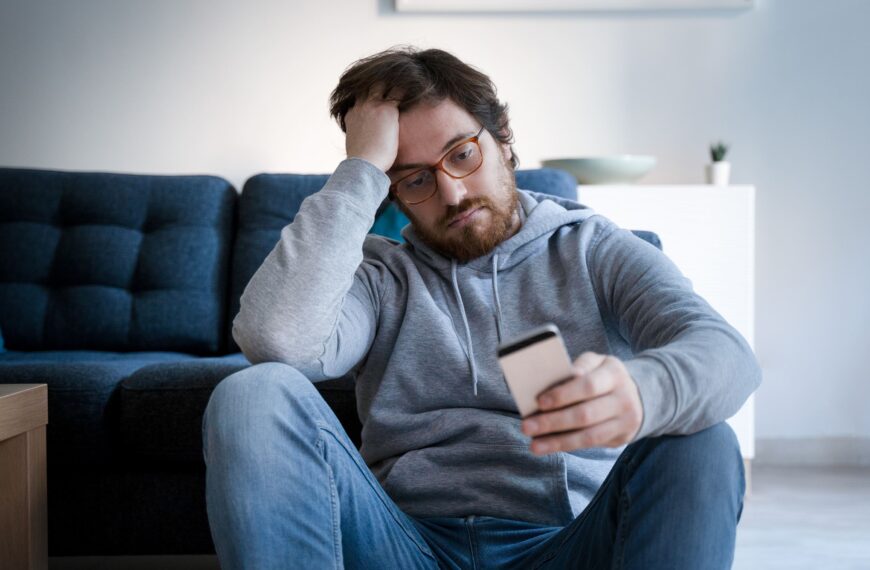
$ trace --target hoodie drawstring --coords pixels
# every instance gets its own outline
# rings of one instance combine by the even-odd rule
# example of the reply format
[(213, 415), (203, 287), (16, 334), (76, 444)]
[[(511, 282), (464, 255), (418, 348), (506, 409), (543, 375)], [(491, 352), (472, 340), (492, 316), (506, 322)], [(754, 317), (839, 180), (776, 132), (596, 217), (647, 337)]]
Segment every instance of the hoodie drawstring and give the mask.
[(466, 350), (466, 354), (471, 368), (474, 394), (477, 395), (477, 386), (478, 382), (477, 375), (477, 371), (474, 357), (470, 330), (464, 306), (458, 285), (457, 276), (457, 262), (452, 259), (451, 268), (452, 285), (459, 305), (460, 311), (465, 329), (467, 346)]
[[(465, 330), (466, 340), (466, 355), (471, 369), (474, 395), (478, 394), (477, 388), (478, 382), (477, 370), (473, 350), (471, 335), (467, 317), (458, 284), (457, 275), (457, 262), (452, 259), (451, 268), (451, 275), (453, 290), (459, 306), (460, 312)], [(498, 291), (497, 274), (498, 276), (498, 254), (493, 255), (493, 276), (492, 281), (493, 293), (496, 310), (496, 323), (499, 342), (503, 341), (502, 318), (501, 309)]]
[(492, 283), (493, 293), (496, 310), (496, 319), (497, 331), (499, 343), (503, 342), (504, 338), (502, 327), (502, 318), (501, 309), (498, 291), (498, 254), (494, 254), (492, 260)]

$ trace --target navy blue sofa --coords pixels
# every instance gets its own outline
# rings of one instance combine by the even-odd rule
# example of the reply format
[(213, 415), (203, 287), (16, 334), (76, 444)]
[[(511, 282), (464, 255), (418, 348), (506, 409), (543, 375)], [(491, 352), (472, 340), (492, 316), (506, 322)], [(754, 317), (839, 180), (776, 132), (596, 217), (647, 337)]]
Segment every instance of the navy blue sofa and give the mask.
[[(47, 430), (48, 472), (49, 556), (145, 554), (208, 554), (214, 552), (205, 510), (201, 430), (202, 415), (213, 389), (223, 378), (249, 365), (231, 337), (231, 323), (244, 287), (278, 239), (281, 228), (291, 221), (304, 198), (324, 186), (326, 175), (261, 174), (248, 179), (240, 196), (228, 182), (215, 176), (161, 176), (0, 168), (0, 383), (47, 383), (50, 419)], [(351, 375), (317, 385), (357, 445), (360, 431)], [(565, 172), (542, 169), (517, 172), (519, 187), (574, 198), (577, 186)], [(404, 220), (392, 204), (381, 210), (372, 231), (392, 235)], [(654, 233), (635, 232), (660, 248)]]

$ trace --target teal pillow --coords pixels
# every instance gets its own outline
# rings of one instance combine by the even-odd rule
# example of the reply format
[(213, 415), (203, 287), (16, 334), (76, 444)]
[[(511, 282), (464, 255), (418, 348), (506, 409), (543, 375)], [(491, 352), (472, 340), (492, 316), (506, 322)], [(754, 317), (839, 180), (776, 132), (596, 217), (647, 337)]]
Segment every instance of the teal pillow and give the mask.
[(411, 222), (398, 208), (394, 202), (389, 202), (382, 210), (376, 219), (369, 233), (376, 234), (404, 243), (404, 239), (401, 235), (401, 229)]
[(2, 333), (2, 329), (0, 329), (0, 353), (5, 352), (4, 343)]

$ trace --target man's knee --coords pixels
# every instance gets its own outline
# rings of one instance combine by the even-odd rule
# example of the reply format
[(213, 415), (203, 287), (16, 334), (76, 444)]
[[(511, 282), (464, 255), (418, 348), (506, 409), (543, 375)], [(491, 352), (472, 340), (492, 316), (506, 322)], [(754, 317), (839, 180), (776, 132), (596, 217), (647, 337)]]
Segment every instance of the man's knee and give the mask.
[(203, 436), (206, 443), (230, 444), (234, 441), (244, 445), (243, 440), (259, 437), (279, 424), (291, 425), (306, 421), (310, 407), (299, 401), (312, 396), (319, 396), (313, 384), (302, 374), (291, 366), (279, 363), (261, 363), (244, 369), (223, 379), (212, 392), (203, 417)]
[(236, 401), (240, 398), (246, 401), (259, 397), (263, 399), (276, 396), (282, 396), (284, 389), (290, 387), (293, 391), (304, 390), (309, 386), (313, 387), (312, 383), (300, 372), (289, 365), (273, 362), (267, 362), (250, 366), (231, 375), (218, 383), (211, 396), (210, 402), (223, 400)]
[(742, 465), (741, 451), (736, 434), (728, 423), (723, 421), (692, 435), (688, 437), (695, 449), (694, 453), (706, 456), (708, 462), (727, 466)]
[[(655, 450), (660, 459), (672, 465), (681, 465), (679, 472), (686, 475), (687, 481), (681, 482), (691, 487), (697, 487), (700, 492), (707, 493), (716, 490), (729, 490), (742, 493), (745, 484), (741, 451), (736, 435), (730, 425), (723, 421), (703, 430), (690, 435), (678, 436), (664, 436)], [(690, 485), (689, 480), (695, 483)]]

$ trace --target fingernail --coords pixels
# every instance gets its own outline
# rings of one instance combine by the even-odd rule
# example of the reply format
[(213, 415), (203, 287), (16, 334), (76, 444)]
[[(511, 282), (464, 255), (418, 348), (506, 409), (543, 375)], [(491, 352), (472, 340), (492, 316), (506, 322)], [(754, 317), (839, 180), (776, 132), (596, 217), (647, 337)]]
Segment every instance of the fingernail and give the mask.
[(533, 446), (534, 451), (538, 453), (545, 453), (549, 451), (550, 449), (550, 445), (546, 443), (534, 443)]
[(527, 432), (534, 433), (538, 430), (538, 423), (534, 420), (528, 420), (525, 425), (526, 429)]
[(549, 407), (553, 405), (553, 398), (549, 396), (543, 396), (540, 401), (540, 405), (544, 407)]

